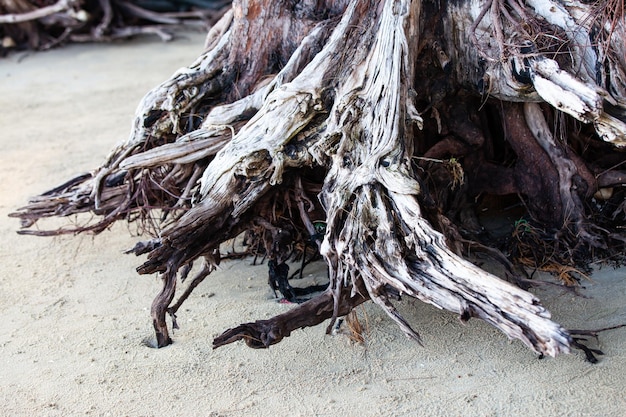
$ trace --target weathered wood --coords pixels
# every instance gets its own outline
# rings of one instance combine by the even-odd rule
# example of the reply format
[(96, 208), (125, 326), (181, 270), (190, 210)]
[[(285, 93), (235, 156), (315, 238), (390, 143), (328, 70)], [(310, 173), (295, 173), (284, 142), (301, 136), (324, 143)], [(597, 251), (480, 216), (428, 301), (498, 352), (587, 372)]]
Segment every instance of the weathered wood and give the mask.
[[(78, 0), (59, 0), (58, 2), (52, 5), (34, 9), (30, 11), (15, 14), (6, 14), (0, 15), (0, 24), (9, 24), (21, 23), (39, 19), (60, 12), (69, 12), (77, 17), (81, 18), (81, 16), (74, 13), (74, 8), (79, 4)], [(3, 1), (1, 5), (8, 9), (11, 2), (7, 1)], [(82, 16), (83, 20), (86, 16)]]
[[(355, 18), (373, 28), (370, 35), (359, 34), (357, 50), (364, 52), (354, 56), (349, 69), (336, 63), (344, 81), (335, 86), (337, 92), (324, 133), (310, 149), (320, 146), (324, 149), (334, 148), (333, 161), (320, 197), (327, 216), (327, 233), (321, 247), (330, 267), (331, 286), (336, 292), (336, 301), (342, 289), (364, 285), (369, 295), (412, 337), (418, 339), (417, 333), (399, 316), (388, 299), (385, 286), (458, 313), (465, 319), (474, 316), (482, 318), (497, 326), (511, 337), (517, 337), (537, 352), (553, 355), (568, 350), (568, 337), (565, 331), (548, 320), (549, 316), (534, 297), (505, 283), (464, 261), (447, 249), (443, 237), (420, 218), (420, 209), (415, 196), (421, 192), (412, 172), (410, 159), (411, 139), (411, 117), (422, 123), (408, 97), (409, 86), (403, 80), (411, 79), (411, 52), (407, 45), (417, 45), (418, 38), (408, 41), (406, 34), (420, 33), (413, 26), (418, 21), (419, 5), (414, 3), (400, 14), (388, 3), (379, 16), (349, 6), (341, 22), (316, 59), (289, 83), (269, 94), (264, 105), (255, 116), (218, 154), (203, 176), (201, 189), (202, 202), (183, 216), (175, 228), (164, 232), (163, 246), (153, 252), (140, 272), (152, 272), (181, 252), (190, 259), (213, 246), (206, 245), (190, 253), (191, 246), (185, 243), (203, 229), (188, 224), (199, 224), (202, 219), (225, 219), (227, 209), (233, 220), (250, 208), (250, 204), (260, 198), (266, 187), (281, 182), (285, 161), (281, 153), (271, 153), (276, 149), (282, 149), (322, 108), (323, 99), (314, 99), (325, 75), (317, 63), (326, 63), (335, 56), (339, 38), (345, 41)], [(245, 178), (264, 178), (242, 187), (246, 196), (240, 201), (232, 183), (237, 174)], [(398, 86), (396, 94), (384, 94), (389, 85)], [(166, 288), (172, 281), (171, 274), (164, 270)], [(312, 154), (316, 160), (324, 160), (325, 154)], [(381, 20), (376, 24), (366, 22), (376, 18)], [(500, 311), (510, 311), (504, 320)], [(266, 123), (274, 125), (270, 135)], [(340, 307), (337, 303), (334, 314), (339, 314)], [(250, 332), (247, 324), (240, 332)], [(333, 140), (331, 147), (323, 140)], [(303, 162), (293, 162), (290, 166), (297, 166)]]
[[(0, 5), (0, 33), (3, 37), (0, 52), (7, 50), (28, 48), (36, 50), (45, 50), (69, 42), (108, 42), (118, 39), (124, 39), (139, 35), (158, 35), (164, 42), (173, 39), (172, 30), (187, 26), (206, 27), (207, 23), (212, 22), (223, 13), (218, 11), (229, 4), (229, 0), (196, 0), (194, 10), (179, 12), (174, 10), (181, 6), (172, 1), (170, 7), (175, 8), (170, 12), (157, 12), (141, 7), (133, 1), (109, 0), (90, 1), (68, 0), (59, 0), (53, 4), (47, 1), (29, 0), (1, 0)], [(143, 6), (150, 7), (150, 2), (143, 2)]]
[[(242, 324), (232, 329), (227, 330), (213, 340), (214, 349), (236, 341), (242, 340), (251, 348), (267, 348), (271, 345), (279, 342), (284, 338), (290, 336), (291, 332), (298, 329), (314, 326), (337, 315), (346, 315), (353, 309), (367, 300), (367, 296), (359, 293), (352, 294), (349, 290), (344, 289), (339, 294), (340, 298), (337, 304), (335, 292), (327, 291), (313, 299), (301, 304), (287, 312), (267, 320), (259, 320), (255, 322)], [(327, 328), (327, 333), (330, 334), (333, 322)], [(339, 305), (339, 311), (335, 310), (335, 304)]]
[[(625, 246), (620, 227), (625, 218), (620, 168), (626, 159), (615, 147), (626, 144), (625, 58), (618, 34), (624, 34), (624, 14), (590, 19), (591, 6), (567, 1), (535, 0), (525, 5), (513, 0), (470, 0), (441, 4), (418, 0), (293, 2), (262, 0), (238, 0), (207, 35), (207, 52), (147, 94), (138, 107), (129, 139), (114, 149), (101, 169), (36, 198), (16, 215), (31, 225), (40, 217), (90, 211), (103, 214), (95, 230), (116, 220), (143, 218), (156, 206), (167, 214), (159, 227), (159, 237), (134, 252), (149, 252), (147, 261), (137, 269), (141, 274), (160, 273), (164, 284), (151, 309), (159, 347), (171, 343), (165, 316), (176, 311), (219, 258), (219, 244), (249, 230), (259, 252), (280, 264), (287, 252), (271, 247), (282, 229), (300, 245), (315, 234), (313, 219), (327, 224), (319, 248), (331, 271), (329, 291), (285, 314), (231, 329), (214, 341), (216, 347), (241, 339), (253, 347), (266, 347), (289, 335), (293, 330), (339, 317), (369, 298), (376, 303), (412, 338), (419, 341), (418, 333), (397, 312), (391, 300), (398, 295), (414, 297), (460, 315), (461, 319), (481, 318), (538, 353), (552, 356), (569, 351), (572, 340), (567, 331), (552, 321), (536, 297), (488, 273), (462, 258), (460, 248), (481, 237), (481, 227), (472, 212), (483, 195), (516, 195), (525, 209), (532, 252), (513, 246), (510, 252), (545, 265), (547, 252), (554, 262), (579, 266), (598, 256), (617, 256)], [(208, 261), (189, 289), (174, 302), (178, 275), (200, 257)], [(602, 186), (618, 189), (601, 204), (594, 199)], [(505, 256), (492, 247), (486, 250), (502, 260)], [(510, 274), (514, 273), (511, 262), (504, 260)]]

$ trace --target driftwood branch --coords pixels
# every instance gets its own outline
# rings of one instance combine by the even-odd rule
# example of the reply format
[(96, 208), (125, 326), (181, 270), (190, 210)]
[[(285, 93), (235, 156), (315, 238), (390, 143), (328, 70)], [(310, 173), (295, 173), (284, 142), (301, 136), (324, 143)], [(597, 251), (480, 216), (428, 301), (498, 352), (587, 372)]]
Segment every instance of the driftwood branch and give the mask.
[(142, 3), (147, 7), (151, 6), (160, 9), (170, 7), (171, 11), (157, 11), (141, 7), (133, 1), (109, 0), (91, 1), (87, 2), (75, 0), (59, 0), (54, 4), (41, 6), (47, 2), (32, 0), (0, 0), (0, 34), (3, 38), (0, 53), (14, 49), (28, 49), (45, 50), (69, 42), (108, 42), (118, 39), (123, 39), (145, 34), (156, 35), (166, 42), (174, 38), (172, 31), (188, 26), (206, 28), (223, 14), (224, 8), (230, 3), (226, 0), (195, 0), (192, 10), (176, 12), (180, 7), (185, 7), (185, 3), (173, 2), (164, 2), (153, 6), (150, 2)]
[(37, 20), (56, 13), (69, 12), (74, 17), (79, 17), (80, 15), (74, 12), (75, 8), (80, 5), (80, 1), (76, 0), (59, 0), (58, 2), (52, 5), (39, 8), (23, 13), (16, 13), (0, 15), (0, 24), (14, 24)]

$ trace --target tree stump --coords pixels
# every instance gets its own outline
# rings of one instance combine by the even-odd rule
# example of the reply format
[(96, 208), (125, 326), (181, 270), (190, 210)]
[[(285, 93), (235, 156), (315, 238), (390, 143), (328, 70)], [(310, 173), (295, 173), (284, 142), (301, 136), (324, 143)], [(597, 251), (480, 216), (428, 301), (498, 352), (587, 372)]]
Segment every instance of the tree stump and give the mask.
[[(417, 333), (395, 310), (392, 299), (407, 295), (458, 314), (463, 321), (477, 316), (536, 352), (552, 356), (569, 351), (572, 339), (532, 294), (477, 267), (462, 257), (467, 249), (479, 249), (501, 260), (508, 268), (507, 278), (522, 283), (523, 266), (574, 270), (606, 256), (620, 263), (624, 248), (624, 154), (619, 148), (626, 144), (626, 69), (624, 13), (617, 1), (589, 4), (568, 1), (466, 0), (446, 4), (421, 0), (337, 1), (237, 0), (208, 33), (205, 54), (147, 94), (138, 107), (130, 138), (115, 149), (96, 173), (80, 176), (36, 198), (15, 214), (27, 228), (41, 218), (89, 211), (101, 216), (98, 221), (60, 230), (21, 232), (38, 235), (102, 230), (115, 220), (138, 221), (160, 236), (133, 251), (149, 255), (139, 274), (160, 273), (164, 286), (151, 307), (159, 347), (172, 343), (166, 321), (220, 260), (219, 244), (246, 232), (254, 247), (274, 260), (288, 252), (271, 248), (282, 231), (288, 230), (295, 247), (312, 238), (315, 221), (326, 226), (319, 248), (330, 270), (330, 286), (321, 295), (277, 317), (235, 327), (214, 340), (215, 348), (242, 338), (251, 347), (266, 347), (289, 335), (291, 331), (343, 315), (370, 298), (388, 314), (410, 338), (420, 341)], [(478, 224), (476, 211), (492, 196), (506, 196), (525, 210), (506, 241), (498, 242)], [(179, 301), (172, 305), (178, 281), (198, 257), (206, 264)], [(155, 209), (164, 212), (159, 221), (150, 220)], [(571, 281), (573, 275), (566, 271), (561, 277)]]

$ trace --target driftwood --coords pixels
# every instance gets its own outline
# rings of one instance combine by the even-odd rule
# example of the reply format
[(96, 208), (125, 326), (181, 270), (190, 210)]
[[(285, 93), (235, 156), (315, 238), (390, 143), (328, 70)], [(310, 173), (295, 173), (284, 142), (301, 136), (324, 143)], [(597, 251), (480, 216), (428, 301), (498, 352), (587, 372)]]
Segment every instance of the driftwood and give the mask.
[[(133, 249), (136, 254), (148, 253), (148, 260), (137, 270), (142, 274), (160, 273), (164, 287), (151, 306), (158, 347), (172, 343), (166, 321), (220, 260), (220, 244), (245, 232), (250, 253), (262, 253), (278, 265), (294, 254), (306, 256), (305, 242), (316, 244), (329, 267), (330, 285), (324, 293), (279, 316), (235, 327), (214, 340), (215, 347), (243, 339), (252, 347), (268, 347), (296, 329), (336, 318), (369, 298), (386, 311), (409, 337), (419, 341), (419, 336), (395, 309), (391, 300), (403, 296), (414, 297), (458, 314), (462, 320), (479, 317), (539, 353), (553, 356), (575, 345), (568, 331), (557, 325), (533, 295), (483, 270), (463, 258), (469, 249), (495, 257), (506, 266), (506, 279), (527, 286), (524, 267), (550, 270), (571, 284), (591, 261), (603, 258), (621, 262), (624, 248), (624, 155), (620, 147), (626, 145), (626, 62), (623, 40), (626, 35), (623, 10), (617, 0), (592, 5), (571, 1), (467, 0), (443, 4), (418, 0), (293, 2), (261, 0), (240, 0), (210, 29), (204, 54), (147, 94), (138, 107), (129, 140), (115, 148), (95, 174), (82, 175), (38, 197), (16, 213), (26, 228), (20, 233), (40, 235), (103, 230), (116, 220), (138, 221), (158, 237)], [(477, 212), (505, 210), (493, 202), (499, 197), (515, 206), (520, 218), (499, 241), (481, 226)], [(100, 219), (59, 230), (29, 230), (40, 218), (94, 212)], [(187, 290), (174, 302), (177, 280), (186, 278), (195, 259), (205, 262)], [(323, 238), (314, 238), (319, 223), (325, 224)]]
[(0, 53), (16, 49), (27, 49), (44, 50), (67, 42), (108, 42), (144, 34), (159, 36), (162, 40), (167, 41), (173, 38), (172, 30), (187, 26), (205, 28), (214, 22), (223, 12), (223, 8), (230, 4), (229, 0), (146, 1), (104, 0), (93, 1), (75, 0), (0, 0)]

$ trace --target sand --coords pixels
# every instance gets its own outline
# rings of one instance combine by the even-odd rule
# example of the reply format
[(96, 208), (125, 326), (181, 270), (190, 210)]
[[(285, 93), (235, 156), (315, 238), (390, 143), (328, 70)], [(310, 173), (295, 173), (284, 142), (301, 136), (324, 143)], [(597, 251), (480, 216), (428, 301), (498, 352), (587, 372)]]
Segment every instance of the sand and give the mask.
[[(19, 222), (6, 216), (34, 196), (100, 164), (114, 144), (127, 136), (135, 107), (145, 92), (200, 55), (203, 35), (190, 34), (169, 44), (151, 38), (109, 45), (75, 45), (39, 54), (16, 54), (0, 61), (0, 118), (2, 151), (0, 169), (0, 414), (8, 416), (155, 416), (367, 416), (626, 416), (626, 328), (604, 332), (593, 345), (606, 353), (595, 366), (585, 361), (581, 352), (541, 360), (521, 343), (508, 340), (503, 334), (478, 319), (463, 325), (456, 316), (414, 300), (405, 300), (398, 306), (423, 337), (423, 347), (405, 338), (395, 324), (370, 302), (358, 310), (361, 322), (366, 327), (364, 344), (353, 343), (346, 335), (327, 336), (323, 325), (299, 331), (268, 350), (250, 350), (242, 342), (212, 350), (212, 337), (242, 322), (271, 317), (291, 307), (273, 301), (266, 283), (266, 266), (250, 266), (250, 260), (224, 262), (191, 296), (178, 315), (180, 330), (174, 331), (175, 344), (159, 350), (150, 347), (153, 334), (148, 307), (161, 286), (155, 276), (139, 276), (134, 270), (143, 260), (121, 253), (138, 240), (123, 223), (97, 236), (84, 235), (47, 238), (16, 235)], [(593, 274), (578, 296), (553, 287), (537, 292), (555, 320), (568, 328), (594, 329), (626, 323), (626, 270), (605, 267)], [(324, 282), (323, 268), (319, 266), (307, 270), (308, 281)]]

